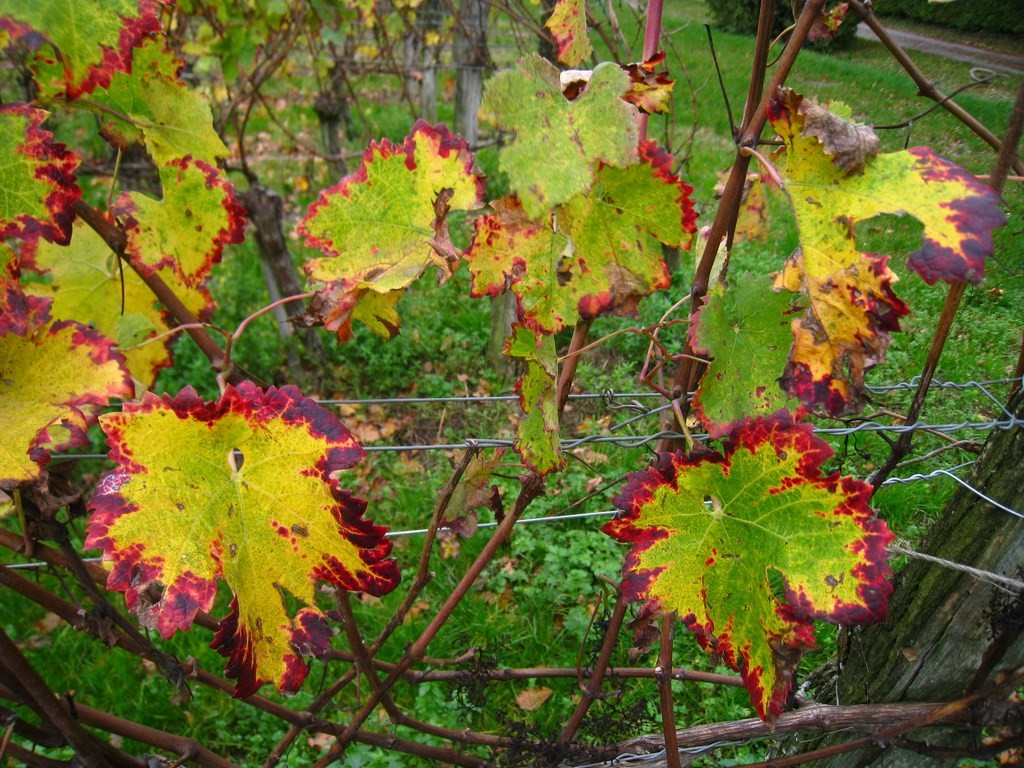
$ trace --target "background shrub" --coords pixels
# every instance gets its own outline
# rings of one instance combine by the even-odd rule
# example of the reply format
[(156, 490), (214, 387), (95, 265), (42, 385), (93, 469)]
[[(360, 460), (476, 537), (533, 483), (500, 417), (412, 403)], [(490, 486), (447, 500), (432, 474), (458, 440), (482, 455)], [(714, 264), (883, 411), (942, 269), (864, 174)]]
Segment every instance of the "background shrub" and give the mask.
[[(707, 4), (712, 16), (713, 26), (727, 32), (742, 34), (755, 34), (759, 16), (760, 0), (707, 0)], [(830, 40), (821, 40), (808, 44), (814, 49), (824, 51), (848, 46), (855, 37), (859, 18), (851, 12), (844, 21), (835, 37)], [(772, 33), (776, 36), (793, 23), (794, 19), (793, 9), (790, 3), (784, 0), (776, 4)]]
[[(873, 6), (875, 13), (881, 16), (900, 17), (966, 31), (984, 31), (1008, 34), (1024, 34), (1024, 8), (1019, 0), (958, 0), (946, 3), (929, 3), (922, 0), (875, 0)], [(746, 3), (737, 3), (734, 5), (746, 5)]]

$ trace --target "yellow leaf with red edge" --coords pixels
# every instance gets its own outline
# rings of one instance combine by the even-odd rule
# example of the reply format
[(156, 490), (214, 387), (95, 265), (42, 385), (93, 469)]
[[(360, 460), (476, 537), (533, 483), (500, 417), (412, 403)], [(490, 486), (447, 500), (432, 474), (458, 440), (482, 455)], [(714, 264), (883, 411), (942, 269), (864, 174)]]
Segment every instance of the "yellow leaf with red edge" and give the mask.
[(53, 452), (88, 444), (86, 429), (94, 423), (101, 408), (114, 398), (128, 398), (134, 394), (132, 381), (111, 341), (94, 330), (72, 322), (52, 323), (48, 328), (30, 328), (27, 334), (9, 332), (0, 336), (0, 446), (0, 488), (9, 489), (20, 484), (39, 480)]
[(1006, 223), (995, 192), (961, 168), (924, 147), (878, 155), (877, 140), (866, 126), (856, 125), (786, 89), (769, 102), (769, 120), (786, 145), (777, 165), (796, 217), (800, 246), (777, 278), (775, 286), (806, 294), (807, 311), (793, 322), (794, 342), (790, 360), (782, 379), (788, 390), (811, 406), (837, 416), (858, 406), (866, 370), (883, 360), (890, 332), (899, 330), (899, 318), (909, 311), (892, 289), (897, 278), (887, 265), (889, 256), (863, 253), (856, 248), (855, 226), (881, 213), (908, 214), (923, 224), (923, 247), (909, 254), (908, 265), (931, 284), (937, 280), (978, 282), (982, 278), (985, 258), (992, 253), (992, 230)]
[(149, 154), (159, 166), (186, 156), (212, 164), (229, 153), (215, 129), (209, 102), (196, 90), (192, 89), (178, 76), (184, 64), (168, 49), (163, 36), (156, 36), (145, 41), (133, 51), (131, 72), (114, 74), (106, 87), (95, 90), (84, 103), (87, 108), (94, 109), (102, 122), (101, 133), (112, 143), (122, 149), (136, 142), (144, 142)]
[[(127, 72), (131, 69), (132, 51), (147, 35), (159, 32), (161, 28), (159, 16), (164, 0), (106, 0), (102, 2), (74, 0), (47, 0), (43, 2), (6, 3), (0, 14), (0, 26), (16, 37), (34, 33), (54, 47), (60, 63), (60, 88), (71, 98), (92, 92), (97, 87), (107, 85), (115, 72)], [(41, 83), (44, 91), (52, 91), (56, 83)]]
[(551, 15), (545, 25), (554, 38), (557, 61), (574, 68), (594, 55), (587, 31), (586, 0), (557, 0)]
[(20, 258), (8, 244), (0, 241), (0, 337), (12, 333), (24, 336), (28, 334), (30, 329), (38, 328), (46, 324), (50, 318), (49, 307), (52, 300), (26, 294), (20, 281), (21, 271)]
[[(351, 318), (362, 319), (380, 335), (395, 335), (399, 321), (393, 305), (402, 292), (431, 265), (437, 266), (439, 279), (447, 279), (457, 265), (460, 254), (449, 238), (447, 219), (450, 210), (467, 211), (482, 205), (483, 181), (465, 141), (449, 132), (444, 126), (432, 126), (420, 120), (400, 146), (386, 140), (372, 143), (365, 152), (360, 169), (321, 193), (296, 228), (308, 246), (320, 249), (324, 255), (306, 260), (305, 269), (310, 280), (320, 285), (321, 299), (312, 306), (307, 322), (329, 321), (341, 341), (350, 337)], [(370, 305), (357, 311), (360, 301)], [(370, 296), (371, 291), (387, 298)]]
[(52, 141), (53, 135), (41, 127), (49, 113), (23, 104), (0, 105), (0, 154), (4, 159), (0, 172), (0, 239), (13, 236), (28, 239), (39, 237), (61, 243), (68, 241), (74, 216), (73, 205), (81, 196), (74, 172), (81, 159), (60, 143)]
[(748, 419), (736, 428), (719, 453), (704, 449), (690, 453), (661, 453), (650, 469), (632, 474), (615, 504), (623, 512), (602, 530), (633, 548), (626, 557), (622, 586), (625, 599), (644, 601), (643, 615), (676, 613), (707, 651), (717, 654), (741, 674), (759, 716), (770, 722), (783, 710), (801, 654), (815, 647), (813, 620), (825, 620), (849, 626), (884, 619), (891, 587), (885, 549), (893, 536), (868, 506), (872, 487), (855, 479), (821, 475), (820, 468), (833, 452), (806, 424), (794, 425), (786, 417)]
[[(363, 516), (366, 504), (341, 487), (339, 475), (362, 459), (364, 451), (331, 413), (291, 387), (263, 390), (248, 381), (227, 387), (219, 401), (206, 403), (189, 387), (175, 397), (146, 395), (141, 402), (100, 418), (116, 468), (102, 478), (92, 499), (86, 547), (102, 549), (104, 558), (113, 563), (107, 587), (125, 592), (129, 608), (166, 637), (191, 625), (197, 612), (212, 608), (217, 580), (222, 578), (235, 593), (230, 612), (222, 621), (212, 645), (228, 659), (226, 673), (237, 681), (235, 696), (247, 697), (268, 681), (283, 691), (296, 691), (309, 671), (303, 656), (322, 656), (329, 648), (331, 630), (315, 599), (316, 582), (325, 581), (336, 588), (382, 595), (397, 585), (398, 573), (384, 529)], [(162, 584), (162, 595), (152, 603), (149, 588)]]
[(124, 228), (127, 239), (125, 250), (134, 264), (146, 274), (151, 274), (162, 268), (171, 268), (186, 286), (195, 287), (203, 282), (215, 264), (219, 262), (225, 245), (241, 242), (244, 236), (245, 211), (238, 202), (233, 188), (220, 170), (204, 162), (187, 157), (171, 161), (160, 168), (162, 197), (159, 201), (139, 192), (125, 193), (119, 196), (112, 207), (112, 213), (125, 222)]
[[(132, 375), (147, 386), (152, 386), (159, 372), (171, 364), (171, 346), (176, 337), (168, 335), (157, 341), (142, 343), (167, 332), (172, 327), (166, 312), (160, 307), (152, 291), (128, 265), (119, 267), (117, 258), (106, 243), (89, 227), (76, 221), (71, 242), (67, 247), (41, 242), (22, 248), (23, 267), (44, 274), (48, 282), (32, 282), (25, 286), (28, 294), (52, 301), (51, 313), (55, 318), (75, 320), (95, 328), (118, 343)], [(205, 321), (215, 307), (210, 293), (202, 286), (191, 288), (182, 284), (170, 268), (157, 272), (193, 314)]]
[(688, 234), (694, 232), (696, 216), (690, 196), (691, 188), (671, 173), (672, 156), (646, 141), (638, 147), (640, 162), (626, 168), (603, 166), (597, 172), (594, 190), (571, 198), (544, 221), (532, 221), (515, 198), (505, 198), (493, 204), (493, 214), (477, 218), (473, 244), (466, 257), (473, 275), (473, 296), (497, 295), (509, 289), (516, 295), (521, 323), (544, 333), (554, 333), (582, 318), (590, 320), (603, 313), (634, 315), (640, 299), (669, 285), (670, 277), (662, 256), (662, 245), (689, 247)]

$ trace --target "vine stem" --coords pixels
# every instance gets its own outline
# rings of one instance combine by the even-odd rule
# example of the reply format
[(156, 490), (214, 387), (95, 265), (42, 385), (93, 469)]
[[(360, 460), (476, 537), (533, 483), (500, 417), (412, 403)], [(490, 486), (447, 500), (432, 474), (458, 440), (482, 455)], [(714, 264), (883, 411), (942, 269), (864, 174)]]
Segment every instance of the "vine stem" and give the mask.
[[(193, 313), (183, 304), (171, 288), (157, 275), (143, 275), (126, 255), (127, 238), (122, 230), (113, 224), (99, 211), (81, 200), (77, 200), (73, 207), (74, 212), (102, 238), (118, 258), (127, 262), (171, 314), (177, 324), (190, 327), (186, 330), (217, 371), (224, 371), (224, 353), (207, 333)], [(233, 368), (226, 375), (231, 382), (238, 383), (242, 378), (239, 372)]]
[[(755, 148), (767, 120), (767, 99), (785, 82), (812, 25), (824, 5), (824, 0), (808, 0), (796, 23), (793, 33), (780, 57), (768, 86), (766, 94), (762, 93), (770, 35), (769, 12), (774, 10), (774, 2), (766, 0), (762, 4), (751, 80), (735, 159), (708, 236), (708, 240), (697, 267), (691, 293), (691, 313), (696, 311), (707, 292), (710, 276), (717, 256), (719, 244), (726, 238), (727, 252), (731, 245), (750, 158), (742, 154), (742, 147)], [(703, 369), (690, 358), (684, 357), (676, 371), (675, 383), (681, 392), (691, 391)], [(693, 356), (693, 351), (688, 341), (684, 353)], [(683, 414), (688, 406), (683, 404)]]
[(650, 340), (652, 346), (657, 346), (662, 353), (669, 357), (668, 351), (660, 342), (656, 336), (661, 329), (688, 322), (683, 319), (668, 321), (664, 320), (641, 328), (633, 327), (619, 329), (608, 334), (573, 351), (567, 351), (565, 355), (557, 358), (557, 362), (563, 363), (572, 357), (577, 356), (597, 348), (618, 335), (629, 334), (644, 336)]
[[(648, 0), (647, 7), (642, 61), (649, 61), (657, 53), (660, 39), (662, 22), (663, 0)], [(639, 137), (641, 142), (647, 139), (648, 115), (642, 112), (639, 117)]]
[(580, 353), (586, 345), (586, 340), (591, 324), (590, 320), (581, 320), (575, 326), (569, 349), (563, 359), (564, 363), (557, 390), (558, 415), (561, 416), (568, 399), (579, 360)]
[[(74, 719), (81, 723), (177, 754), (184, 760), (192, 761), (205, 768), (235, 768), (235, 764), (225, 759), (193, 740), (124, 719), (76, 702), (74, 706)], [(141, 766), (147, 765), (140, 761)]]
[(434, 576), (429, 570), (431, 554), (437, 531), (454, 494), (465, 472), (474, 456), (478, 453), (478, 448), (472, 444), (463, 454), (450, 479), (441, 491), (433, 512), (421, 549), (420, 561), (413, 583), (399, 607), (370, 648), (369, 655), (374, 656), (394, 631), (402, 622), (419, 595)]
[(535, 473), (524, 478), (515, 506), (498, 527), (481, 552), (470, 566), (431, 622), (423, 631), (418, 639), (406, 650), (405, 654), (379, 688), (373, 692), (342, 733), (326, 755), (314, 764), (314, 768), (325, 768), (342, 756), (345, 748), (355, 735), (357, 731), (381, 701), (383, 694), (387, 692), (412, 664), (422, 659), (429, 644), (437, 634), (508, 536), (512, 528), (529, 504), (542, 492), (544, 485), (543, 478)]
[(567, 747), (571, 743), (593, 701), (599, 697), (602, 683), (610, 664), (611, 657), (625, 616), (626, 606), (620, 587), (617, 587), (615, 606), (605, 634), (599, 656), (589, 680), (582, 688), (583, 694), (576, 708), (565, 726), (559, 739), (560, 746)]
[(740, 153), (746, 156), (756, 158), (761, 166), (769, 175), (774, 183), (781, 188), (785, 188), (785, 184), (780, 174), (773, 164), (761, 153), (750, 147), (743, 147)]
[(1024, 667), (1015, 670), (1006, 676), (1002, 683), (954, 701), (945, 703), (930, 711), (886, 728), (881, 729), (867, 736), (787, 758), (775, 759), (749, 764), (748, 768), (786, 768), (868, 747), (890, 742), (906, 733), (926, 727), (941, 721), (964, 719), (969, 718), (971, 707), (1002, 691), (1011, 691), (1019, 685), (1024, 678)]
[[(868, 730), (931, 714), (944, 707), (945, 703), (925, 702), (901, 702), (841, 706), (812, 703), (802, 704), (797, 709), (781, 713), (772, 727), (757, 717), (733, 721), (710, 723), (677, 730), (676, 737), (680, 747), (701, 747), (724, 741), (745, 741), (791, 733), (809, 734), (852, 729)], [(664, 748), (663, 740), (653, 736), (643, 736), (614, 744), (616, 753), (657, 752)], [(941, 725), (963, 720), (963, 711), (952, 715), (945, 715), (932, 721), (932, 725)]]
[(307, 299), (315, 296), (316, 292), (307, 292), (305, 293), (282, 298), (258, 310), (242, 320), (234, 332), (226, 337), (226, 343), (223, 352), (219, 372), (217, 376), (217, 382), (223, 395), (228, 378), (226, 371), (233, 370), (231, 360), (234, 344), (240, 337), (250, 323), (262, 315), (288, 303)]
[[(904, 69), (918, 87), (920, 94), (939, 103), (963, 124), (998, 152), (1001, 148), (1002, 142), (988, 129), (956, 102), (949, 100), (924, 74), (910, 58), (906, 52), (892, 38), (868, 5), (860, 0), (850, 0), (849, 5), (861, 18)], [(1018, 174), (1024, 174), (1024, 163), (1018, 158), (1013, 161), (1012, 166)]]
[[(474, 446), (463, 454), (447, 485), (443, 488), (433, 513), (421, 551), (420, 563), (412, 584), (401, 604), (372, 645), (360, 661), (365, 665), (376, 666), (380, 665), (373, 657), (391, 634), (402, 622), (416, 599), (432, 578), (429, 567), (431, 553), (438, 526), (465, 471), (477, 450)], [(359, 673), (357, 666), (354, 671), (343, 676), (314, 701), (306, 711), (315, 716)], [(273, 768), (303, 729), (293, 726), (282, 738), (271, 752), (264, 764), (264, 768)], [(357, 650), (353, 645), (354, 662), (360, 662)]]
[(307, 292), (301, 294), (285, 297), (263, 307), (241, 321), (235, 331), (231, 334), (230, 339), (233, 342), (238, 340), (246, 328), (252, 321), (265, 314), (272, 311), (278, 307), (294, 301), (300, 301), (311, 298), (317, 295), (316, 292)]
[(671, 684), (673, 629), (677, 617), (674, 611), (662, 617), (661, 624), (658, 665), (655, 669), (662, 717), (667, 763), (668, 768), (681, 768), (676, 732), (674, 705)]
[(24, 692), (27, 704), (61, 733), (66, 741), (86, 764), (98, 766), (110, 766), (98, 743), (68, 712), (32, 665), (26, 660), (16, 645), (0, 625), (0, 672), (6, 672), (5, 677), (13, 678), (13, 682)]
[[(325, 768), (340, 757), (361, 726), (381, 702), (384, 696), (413, 664), (422, 660), (428, 647), (494, 556), (498, 549), (510, 536), (511, 530), (533, 500), (542, 494), (545, 484), (543, 476), (531, 473), (522, 478), (519, 494), (512, 509), (499, 524), (483, 549), (464, 574), (437, 613), (415, 642), (410, 645), (403, 656), (379, 687), (375, 688), (326, 755), (314, 764), (314, 768)], [(575, 373), (578, 356), (573, 355), (561, 371), (556, 387), (559, 404), (557, 413), (560, 417), (569, 391)], [(576, 327), (570, 347), (583, 345), (590, 325), (589, 321), (581, 321)]]
[(170, 329), (155, 336), (147, 338), (135, 344), (117, 348), (122, 352), (136, 350), (182, 332), (186, 332), (193, 329), (210, 330), (214, 331), (223, 335), (227, 340), (231, 337), (226, 331), (208, 323), (201, 322), (191, 323), (178, 325)]

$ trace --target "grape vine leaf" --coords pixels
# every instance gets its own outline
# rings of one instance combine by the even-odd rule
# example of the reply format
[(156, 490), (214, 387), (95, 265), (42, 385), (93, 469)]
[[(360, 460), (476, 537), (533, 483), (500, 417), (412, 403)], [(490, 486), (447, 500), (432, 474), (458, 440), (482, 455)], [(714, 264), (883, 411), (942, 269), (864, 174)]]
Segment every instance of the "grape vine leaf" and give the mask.
[(840, 129), (841, 120), (816, 118), (814, 135), (807, 135), (807, 113), (817, 114), (806, 99), (785, 89), (769, 102), (769, 118), (786, 145), (778, 166), (796, 218), (801, 245), (777, 278), (776, 286), (805, 294), (807, 309), (803, 317), (794, 321), (794, 346), (783, 381), (791, 393), (835, 416), (854, 408), (859, 400), (865, 371), (883, 359), (890, 332), (900, 329), (898, 318), (909, 311), (892, 289), (897, 278), (887, 265), (887, 257), (858, 252), (855, 239), (855, 224), (882, 213), (910, 214), (924, 225), (924, 246), (909, 255), (909, 265), (930, 283), (938, 279), (980, 281), (985, 259), (992, 251), (991, 231), (1006, 222), (996, 194), (964, 170), (924, 148), (873, 156), (872, 144), (857, 137), (864, 132)]
[(141, 140), (159, 167), (185, 155), (212, 165), (218, 157), (225, 157), (229, 152), (215, 130), (209, 104), (200, 93), (189, 88), (178, 76), (183, 64), (167, 49), (163, 36), (147, 40), (135, 50), (130, 72), (113, 74), (107, 87), (95, 91), (88, 99), (88, 106), (97, 105), (103, 135), (116, 146), (122, 149)]
[(554, 333), (581, 318), (592, 319), (603, 313), (634, 314), (640, 299), (669, 285), (669, 272), (662, 259), (662, 245), (689, 247), (688, 235), (694, 231), (696, 216), (690, 196), (691, 188), (670, 173), (671, 156), (645, 141), (640, 148), (640, 163), (626, 168), (603, 167), (598, 170), (594, 187), (588, 194), (578, 195), (556, 210), (554, 221), (536, 222), (529, 218), (514, 198), (495, 202), (492, 214), (477, 218), (475, 239), (466, 257), (470, 264), (473, 296), (496, 295), (510, 289), (516, 294), (521, 323), (544, 333)]
[(624, 65), (624, 69), (630, 77), (631, 85), (630, 89), (622, 98), (635, 105), (643, 112), (648, 114), (669, 113), (674, 80), (669, 78), (667, 70), (657, 71), (657, 67), (663, 63), (666, 52), (660, 51), (646, 61)]
[[(219, 400), (207, 404), (189, 387), (175, 397), (146, 394), (140, 402), (100, 418), (116, 468), (102, 477), (92, 500), (86, 547), (102, 549), (104, 558), (113, 562), (107, 588), (125, 592), (128, 606), (165, 637), (190, 627), (197, 611), (211, 609), (220, 577), (235, 593), (229, 614), (221, 623), (212, 645), (228, 659), (225, 673), (236, 679), (236, 698), (251, 695), (266, 681), (283, 691), (297, 691), (309, 669), (301, 657), (327, 653), (331, 631), (315, 600), (315, 582), (324, 580), (337, 588), (382, 595), (397, 585), (398, 573), (384, 529), (363, 517), (366, 504), (339, 486), (338, 473), (355, 465), (365, 452), (331, 413), (289, 386), (264, 391), (248, 381), (235, 386), (228, 386)], [(163, 594), (154, 604), (146, 594), (152, 584), (163, 584)], [(288, 594), (303, 606), (290, 611)]]
[(44, 328), (31, 328), (25, 336), (12, 331), (0, 336), (0, 401), (5, 405), (0, 411), (0, 488), (7, 489), (40, 479), (52, 453), (88, 444), (87, 427), (95, 422), (99, 409), (115, 398), (128, 398), (134, 394), (132, 381), (111, 341), (94, 330), (70, 321), (61, 321)]
[[(848, 12), (848, 2), (840, 2), (830, 9), (819, 12), (808, 33), (808, 40), (813, 41), (828, 39), (833, 39), (838, 31)], [(805, 3), (801, 0), (800, 2), (794, 2), (794, 14), (797, 18)]]
[(505, 448), (498, 448), (489, 456), (485, 454), (474, 455), (469, 461), (459, 483), (452, 493), (440, 526), (465, 537), (469, 537), (476, 533), (478, 522), (476, 509), (486, 507), (492, 510), (499, 522), (503, 518), (504, 511), (500, 491), (497, 485), (491, 484), (492, 475), (501, 463), (505, 452)]
[[(450, 276), (460, 255), (449, 239), (446, 218), (450, 210), (467, 211), (483, 205), (483, 180), (464, 140), (451, 134), (443, 125), (435, 127), (419, 120), (401, 146), (385, 140), (372, 144), (364, 153), (361, 168), (335, 186), (323, 191), (296, 228), (309, 246), (321, 249), (326, 256), (306, 260), (305, 267), (309, 280), (332, 287), (333, 321), (347, 331), (350, 313), (370, 290), (382, 295), (402, 290), (422, 275), (430, 264), (437, 266), (441, 280)], [(397, 328), (397, 315), (382, 313), (380, 301), (365, 315), (381, 317), (380, 329), (391, 323)]]
[(26, 294), (20, 282), (21, 270), (19, 257), (7, 243), (0, 240), (0, 338), (9, 333), (25, 336), (33, 329), (44, 326), (50, 319), (50, 299)]
[(574, 67), (589, 59), (594, 53), (587, 32), (586, 0), (557, 0), (551, 15), (545, 25), (554, 38), (557, 60), (570, 67)]
[(623, 512), (602, 529), (617, 540), (633, 545), (624, 565), (623, 593), (628, 600), (644, 600), (646, 612), (677, 613), (707, 651), (718, 654), (741, 674), (758, 715), (770, 723), (783, 709), (800, 656), (815, 645), (812, 620), (826, 620), (847, 625), (883, 620), (891, 587), (885, 549), (893, 537), (882, 520), (872, 518), (869, 484), (836, 475), (822, 477), (819, 468), (833, 453), (825, 442), (814, 436), (810, 426), (777, 417), (746, 420), (723, 445), (723, 452), (663, 453), (649, 470), (631, 474), (615, 505)]
[[(131, 71), (132, 51), (146, 35), (161, 32), (159, 16), (162, 0), (105, 0), (101, 2), (82, 2), (78, 0), (48, 0), (44, 2), (7, 3), (0, 17), (0, 25), (15, 38), (33, 32), (42, 36), (56, 49), (62, 67), (61, 86), (70, 98), (90, 93), (98, 87), (106, 87), (114, 73)], [(49, 83), (43, 83), (44, 90), (54, 87)]]
[(193, 287), (201, 284), (215, 264), (219, 262), (225, 245), (241, 242), (244, 236), (245, 211), (238, 202), (233, 188), (219, 170), (200, 160), (187, 157), (170, 161), (159, 169), (163, 197), (159, 201), (139, 192), (122, 193), (115, 201), (111, 209), (114, 215), (124, 220), (124, 230), (127, 237), (126, 252), (138, 268), (147, 275), (166, 267), (172, 268), (186, 286)]
[(765, 280), (744, 271), (726, 287), (720, 283), (710, 289), (689, 331), (693, 352), (712, 358), (693, 400), (694, 411), (712, 438), (724, 437), (739, 422), (755, 416), (768, 416), (785, 409), (798, 418), (806, 413), (800, 401), (786, 395), (778, 380), (787, 364), (792, 343), (791, 316), (801, 310), (791, 293), (771, 290)]
[(528, 216), (538, 220), (550, 209), (591, 188), (594, 182), (595, 166), (598, 162), (614, 166), (625, 166), (635, 163), (638, 134), (636, 108), (621, 98), (630, 88), (629, 76), (618, 65), (606, 62), (598, 65), (593, 71), (586, 87), (578, 98), (569, 102), (562, 94), (558, 69), (540, 56), (531, 55), (518, 62), (516, 69), (499, 72), (487, 83), (480, 111), (480, 118), (517, 135), (501, 150), (499, 165), (508, 175), (513, 192), (519, 197)]
[(395, 308), (404, 291), (394, 290), (382, 294), (368, 288), (348, 289), (343, 284), (334, 283), (317, 286), (318, 290), (303, 313), (293, 318), (293, 323), (300, 327), (322, 327), (335, 333), (340, 343), (353, 339), (352, 320), (358, 320), (366, 325), (371, 331), (385, 339), (391, 339), (399, 333), (400, 318)]
[[(25, 244), (22, 250), (22, 267), (46, 276), (47, 282), (36, 281), (26, 285), (26, 293), (52, 301), (51, 313), (58, 319), (72, 319), (89, 325), (116, 342), (119, 347), (129, 347), (167, 332), (171, 328), (170, 319), (157, 303), (152, 291), (131, 268), (119, 268), (118, 260), (104, 240), (87, 225), (76, 221), (70, 246), (59, 246), (47, 243)], [(121, 351), (133, 376), (147, 386), (152, 386), (159, 371), (171, 364), (171, 336), (131, 349)], [(204, 286), (188, 287), (182, 284), (169, 268), (157, 272), (171, 286), (182, 303), (200, 320), (207, 320), (214, 310), (213, 298)]]
[(0, 105), (0, 156), (7, 158), (0, 171), (0, 238), (12, 237), (26, 238), (40, 237), (67, 244), (74, 215), (71, 207), (82, 196), (74, 173), (81, 159), (62, 144), (52, 141), (53, 135), (41, 127), (49, 113), (25, 104)]
[[(734, 233), (734, 242), (749, 241), (764, 241), (771, 230), (766, 192), (759, 173), (748, 173), (744, 183)], [(730, 172), (728, 169), (719, 173), (714, 192), (715, 199), (721, 199)]]
[(524, 417), (519, 421), (515, 449), (529, 467), (542, 475), (561, 469), (566, 464), (560, 444), (557, 392), (557, 368), (554, 336), (537, 333), (521, 324), (514, 324), (511, 337), (506, 342), (505, 354), (510, 357), (523, 360), (527, 370), (515, 385)]

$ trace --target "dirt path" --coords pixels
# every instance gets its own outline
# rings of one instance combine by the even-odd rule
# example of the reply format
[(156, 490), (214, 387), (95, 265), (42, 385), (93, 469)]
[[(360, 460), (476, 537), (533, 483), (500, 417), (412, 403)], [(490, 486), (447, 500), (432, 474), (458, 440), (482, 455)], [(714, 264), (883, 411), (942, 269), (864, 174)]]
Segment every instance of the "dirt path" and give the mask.
[[(946, 41), (914, 33), (889, 29), (889, 33), (900, 46), (908, 50), (925, 52), (951, 59), (968, 62), (974, 65), (1019, 75), (1024, 75), (1024, 56), (982, 49), (968, 45)], [(857, 27), (857, 36), (869, 40), (877, 40), (877, 36), (863, 23)]]

